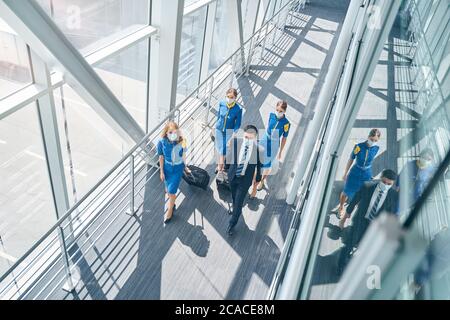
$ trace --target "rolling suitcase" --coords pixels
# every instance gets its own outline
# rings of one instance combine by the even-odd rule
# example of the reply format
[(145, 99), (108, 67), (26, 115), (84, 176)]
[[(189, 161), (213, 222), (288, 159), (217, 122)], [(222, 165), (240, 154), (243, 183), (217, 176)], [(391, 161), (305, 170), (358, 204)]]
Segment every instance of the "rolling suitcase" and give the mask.
[(191, 165), (187, 167), (190, 169), (191, 173), (189, 174), (185, 172), (183, 174), (183, 180), (185, 180), (188, 184), (193, 186), (198, 187), (206, 191), (209, 185), (210, 177), (207, 171), (201, 168)]

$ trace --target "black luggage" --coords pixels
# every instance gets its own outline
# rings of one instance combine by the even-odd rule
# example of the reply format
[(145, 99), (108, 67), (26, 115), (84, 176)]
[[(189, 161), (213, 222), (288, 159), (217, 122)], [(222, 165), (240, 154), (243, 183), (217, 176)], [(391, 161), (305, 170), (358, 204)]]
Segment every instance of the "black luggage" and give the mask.
[(185, 170), (183, 174), (183, 179), (190, 185), (198, 187), (202, 189), (207, 190), (207, 189), (209, 185), (210, 177), (207, 171), (201, 168), (191, 165), (190, 165), (186, 167), (190, 169), (191, 173), (187, 174)]

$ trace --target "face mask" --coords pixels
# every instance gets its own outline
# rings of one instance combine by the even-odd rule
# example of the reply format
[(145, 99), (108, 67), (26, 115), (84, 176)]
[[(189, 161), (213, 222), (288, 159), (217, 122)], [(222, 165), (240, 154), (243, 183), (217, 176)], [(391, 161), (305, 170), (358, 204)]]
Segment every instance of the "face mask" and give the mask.
[(379, 187), (380, 185), (380, 189), (384, 192), (385, 192), (389, 191), (392, 187), (392, 185), (388, 185), (383, 183), (384, 182), (380, 182)]
[(431, 160), (421, 159), (423, 158), (419, 159), (419, 165), (421, 168), (425, 168), (431, 165)]
[(232, 105), (235, 101), (235, 99), (229, 98), (227, 96), (226, 101), (228, 105)]
[(369, 139), (368, 141), (367, 139), (367, 143), (369, 147), (372, 147), (377, 145), (377, 143)]
[(168, 134), (168, 139), (173, 142), (177, 140), (178, 138), (178, 134), (176, 133), (170, 133), (172, 134)]
[(284, 112), (276, 112), (277, 119), (278, 118), (282, 118), (284, 116)]

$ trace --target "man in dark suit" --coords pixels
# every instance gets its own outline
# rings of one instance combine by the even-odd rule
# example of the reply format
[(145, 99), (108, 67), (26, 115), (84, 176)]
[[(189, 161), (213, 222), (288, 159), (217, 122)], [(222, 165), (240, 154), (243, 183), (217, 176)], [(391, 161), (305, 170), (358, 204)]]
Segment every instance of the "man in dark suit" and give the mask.
[(351, 232), (344, 243), (339, 259), (338, 268), (342, 271), (346, 264), (350, 256), (351, 251), (358, 245), (370, 224), (374, 220), (383, 212), (398, 215), (398, 193), (393, 186), (397, 178), (397, 174), (393, 171), (388, 169), (382, 172), (381, 179), (378, 183), (374, 182), (366, 182), (360, 190), (354, 197), (346, 209), (346, 214), (350, 215), (358, 204), (356, 212), (352, 220), (352, 225)]
[(253, 183), (259, 183), (261, 180), (261, 171), (260, 150), (257, 139), (258, 131), (256, 127), (252, 125), (247, 125), (244, 129), (244, 134), (243, 138), (234, 137), (231, 143), (230, 153), (232, 158), (228, 172), (228, 176), (233, 200), (233, 209), (229, 212), (231, 216), (227, 230), (227, 234), (231, 236), (242, 212), (242, 208), (249, 189)]

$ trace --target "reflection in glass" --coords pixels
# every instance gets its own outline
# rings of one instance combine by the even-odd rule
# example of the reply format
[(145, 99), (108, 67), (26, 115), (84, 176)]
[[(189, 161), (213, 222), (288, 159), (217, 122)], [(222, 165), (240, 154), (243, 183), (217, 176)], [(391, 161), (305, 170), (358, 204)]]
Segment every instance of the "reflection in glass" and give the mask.
[[(418, 1), (412, 0), (403, 2), (397, 18), (385, 44), (352, 130), (340, 159), (330, 203), (328, 207), (330, 212), (322, 231), (316, 239), (320, 242), (308, 295), (309, 299), (326, 299), (331, 297), (336, 286), (358, 249), (360, 242), (358, 231), (361, 223), (371, 224), (373, 220), (355, 219), (355, 213), (364, 205), (368, 205), (366, 219), (372, 213), (371, 209), (382, 203), (386, 206), (387, 196), (378, 198), (376, 190), (358, 202), (358, 207), (353, 207), (355, 197), (349, 200), (345, 212), (353, 211), (351, 218), (344, 224), (339, 224), (341, 216), (337, 210), (338, 194), (343, 190), (344, 182), (342, 177), (349, 155), (360, 152), (355, 146), (366, 141), (368, 131), (374, 128), (381, 130), (380, 149), (371, 167), (373, 180), (367, 184), (374, 186), (378, 184), (383, 170), (389, 169), (400, 175), (389, 193), (399, 193), (396, 210), (380, 210), (396, 213), (400, 223), (407, 219), (413, 207), (421, 200), (425, 190), (450, 149), (450, 113), (449, 94), (450, 28), (447, 24), (434, 21), (449, 21), (448, 1)], [(409, 279), (400, 290), (397, 298), (404, 299), (431, 298), (450, 298), (450, 256), (448, 228), (450, 223), (450, 191), (448, 170), (433, 187), (434, 192), (425, 200), (425, 205), (419, 216), (414, 220), (413, 228), (430, 246), (427, 256), (414, 274), (405, 275)], [(362, 187), (356, 195), (369, 194)], [(342, 259), (342, 254), (348, 255), (347, 259)], [(364, 251), (357, 254), (364, 255)]]
[(119, 54), (112, 57), (95, 67), (95, 69), (102, 79), (109, 87), (112, 91), (143, 129), (145, 129), (146, 123), (147, 89), (148, 59), (148, 41), (146, 40), (132, 46)]
[[(113, 130), (111, 126), (107, 123), (67, 85), (63, 85), (62, 90), (58, 89), (54, 91), (61, 145), (68, 186), (70, 202), (74, 203), (72, 183), (73, 178), (75, 182), (76, 192), (78, 200), (85, 194), (114, 166), (131, 147)], [(70, 175), (69, 167), (71, 156), (74, 167), (74, 178)], [(71, 152), (69, 153), (66, 146), (68, 136)], [(64, 125), (67, 120), (68, 135), (66, 135)], [(62, 112), (64, 106), (66, 113)]]
[(29, 64), (28, 54), (26, 45), (4, 21), (0, 19), (0, 99), (11, 94), (24, 87), (32, 82)]
[(202, 9), (196, 11), (191, 14), (184, 16), (183, 21), (180, 54), (179, 64), (178, 87), (177, 93), (178, 93), (177, 102), (178, 101), (192, 92), (199, 85), (201, 64), (203, 53), (203, 48), (206, 20), (207, 7), (203, 7)]
[(48, 14), (77, 49), (81, 50), (85, 54), (100, 48), (141, 28), (149, 22), (149, 0), (98, 0), (94, 1), (88, 0), (37, 0)]

